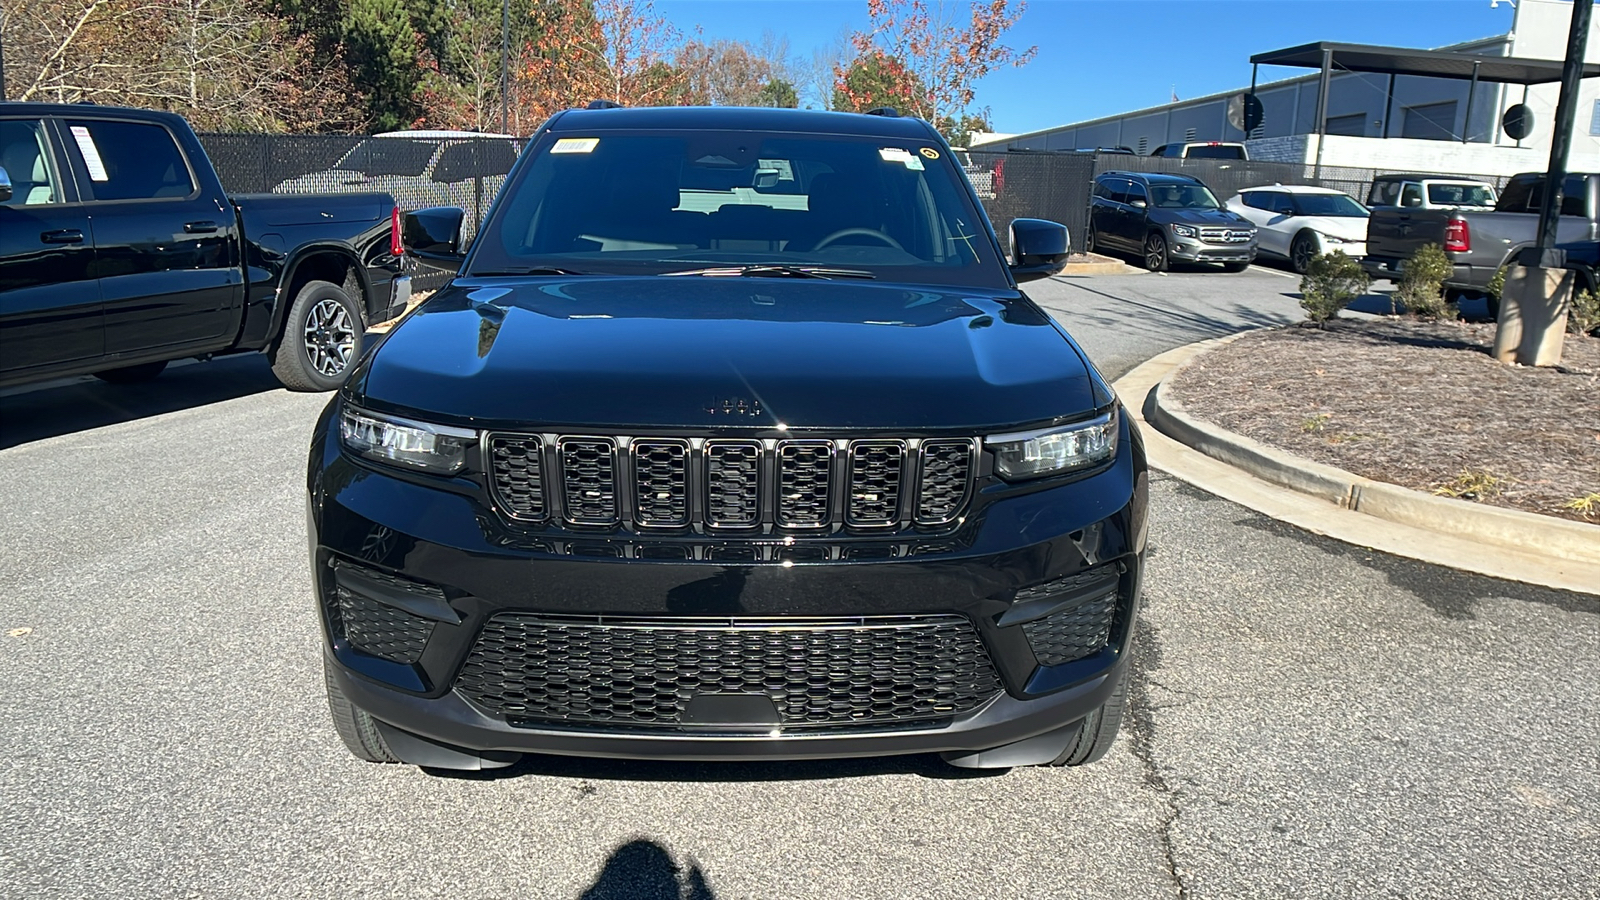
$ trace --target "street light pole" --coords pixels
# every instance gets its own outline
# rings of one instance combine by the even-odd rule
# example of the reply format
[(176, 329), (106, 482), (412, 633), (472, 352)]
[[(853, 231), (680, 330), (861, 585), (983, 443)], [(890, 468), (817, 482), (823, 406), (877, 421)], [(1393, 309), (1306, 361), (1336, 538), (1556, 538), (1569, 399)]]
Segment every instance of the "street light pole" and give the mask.
[(1537, 245), (1538, 265), (1557, 269), (1564, 265), (1564, 260), (1553, 254), (1557, 241), (1556, 234), (1574, 122), (1585, 61), (1588, 32), (1592, 16), (1593, 0), (1575, 0), (1572, 7), (1568, 47), (1554, 123), (1551, 150), (1541, 205)]
[(501, 96), (501, 134), (509, 133), (508, 127), (509, 99), (508, 87), (509, 79), (509, 0), (502, 0), (502, 64), (500, 92)]

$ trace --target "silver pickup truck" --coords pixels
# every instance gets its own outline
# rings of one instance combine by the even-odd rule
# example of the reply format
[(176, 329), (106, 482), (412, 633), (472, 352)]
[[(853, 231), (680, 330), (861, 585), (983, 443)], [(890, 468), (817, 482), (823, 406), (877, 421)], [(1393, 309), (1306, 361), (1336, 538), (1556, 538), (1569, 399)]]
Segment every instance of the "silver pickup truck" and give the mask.
[[(1454, 272), (1445, 284), (1446, 292), (1455, 299), (1483, 294), (1496, 271), (1512, 259), (1517, 252), (1536, 243), (1539, 214), (1545, 179), (1544, 173), (1527, 173), (1514, 176), (1503, 190), (1494, 210), (1375, 208), (1369, 218), (1367, 253), (1361, 265), (1376, 280), (1399, 280), (1406, 261), (1418, 247), (1430, 243), (1441, 245), (1454, 264)], [(1600, 174), (1575, 173), (1567, 175), (1557, 238), (1558, 243), (1596, 239), (1600, 208)], [(1491, 300), (1491, 315), (1496, 312)]]

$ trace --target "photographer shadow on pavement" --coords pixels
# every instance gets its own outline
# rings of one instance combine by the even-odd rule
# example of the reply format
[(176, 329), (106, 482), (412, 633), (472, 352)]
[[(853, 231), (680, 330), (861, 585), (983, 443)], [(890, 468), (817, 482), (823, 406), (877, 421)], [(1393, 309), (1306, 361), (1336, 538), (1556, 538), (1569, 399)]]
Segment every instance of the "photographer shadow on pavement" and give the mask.
[(634, 839), (614, 850), (594, 883), (579, 896), (578, 900), (715, 900), (715, 896), (698, 865), (692, 861), (681, 867), (665, 849), (653, 841), (645, 839)]

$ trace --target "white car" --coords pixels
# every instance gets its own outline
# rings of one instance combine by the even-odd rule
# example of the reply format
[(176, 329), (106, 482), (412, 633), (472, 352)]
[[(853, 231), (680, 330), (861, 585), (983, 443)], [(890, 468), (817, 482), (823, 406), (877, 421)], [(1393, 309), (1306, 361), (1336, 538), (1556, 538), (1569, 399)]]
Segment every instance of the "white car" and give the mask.
[[(487, 208), (519, 155), (518, 141), (511, 135), (452, 130), (409, 130), (378, 134), (361, 141), (329, 169), (311, 173), (276, 184), (273, 193), (380, 191), (393, 195), (404, 210), (451, 205), (471, 212)], [(480, 196), (478, 182), (481, 177), (482, 187)]]
[(1231, 198), (1226, 204), (1229, 209), (1248, 219), (1257, 226), (1260, 252), (1288, 260), (1296, 273), (1304, 273), (1313, 256), (1337, 249), (1356, 260), (1366, 254), (1367, 227), (1370, 211), (1348, 194), (1333, 189), (1300, 185), (1273, 185), (1245, 190)]

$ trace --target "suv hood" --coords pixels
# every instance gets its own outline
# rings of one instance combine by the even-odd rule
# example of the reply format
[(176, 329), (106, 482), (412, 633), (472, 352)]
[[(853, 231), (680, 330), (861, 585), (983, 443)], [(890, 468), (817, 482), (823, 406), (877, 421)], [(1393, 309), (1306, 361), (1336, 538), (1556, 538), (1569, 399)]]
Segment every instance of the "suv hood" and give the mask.
[(861, 282), (725, 277), (588, 277), (459, 281), (429, 300), (397, 326), (354, 373), (346, 394), (356, 403), (436, 421), (490, 427), (538, 425), (613, 429), (808, 428), (960, 429), (976, 432), (1088, 413), (1111, 399), (1075, 345), (1037, 307), (1018, 294), (965, 289), (943, 291)]
[(1251, 226), (1250, 221), (1227, 209), (1170, 209), (1152, 208), (1149, 213), (1151, 220), (1164, 224), (1185, 224), (1199, 226)]

